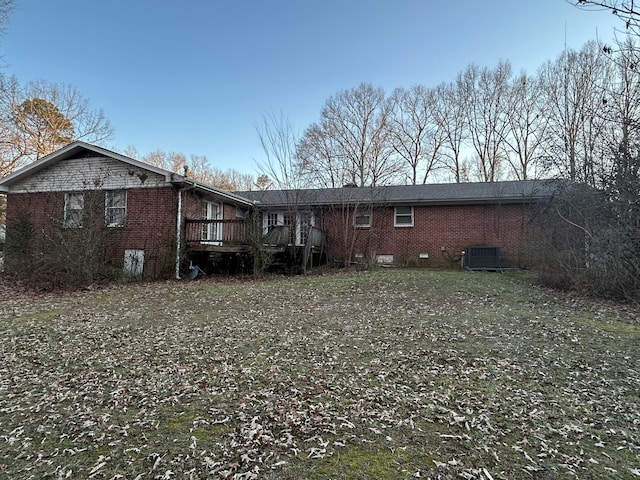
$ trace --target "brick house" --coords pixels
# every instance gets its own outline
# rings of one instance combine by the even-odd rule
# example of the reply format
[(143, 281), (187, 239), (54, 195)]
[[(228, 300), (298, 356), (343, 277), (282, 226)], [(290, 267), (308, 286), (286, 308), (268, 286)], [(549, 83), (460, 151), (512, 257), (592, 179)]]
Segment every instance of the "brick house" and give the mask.
[[(7, 227), (7, 246), (29, 240), (31, 249), (43, 256), (51, 255), (51, 250), (68, 249), (69, 262), (82, 253), (78, 249), (95, 247), (95, 243), (102, 242), (104, 261), (116, 268), (124, 268), (126, 273), (137, 277), (156, 278), (177, 275), (184, 269), (186, 242), (192, 237), (196, 244), (212, 250), (230, 248), (223, 241), (242, 243), (244, 232), (243, 213), (252, 207), (252, 202), (231, 193), (196, 182), (186, 177), (84, 142), (75, 142), (1, 179), (0, 192), (7, 195), (6, 223)], [(65, 244), (73, 232), (82, 232), (84, 242)], [(13, 263), (9, 250), (5, 264), (8, 270), (21, 268)], [(29, 234), (27, 238), (17, 238), (26, 223)]]
[[(537, 180), (526, 181), (321, 189), (228, 192), (195, 181), (189, 178), (84, 142), (75, 142), (1, 179), (0, 192), (7, 195), (7, 243), (29, 252), (32, 258), (44, 260), (55, 254), (71, 262), (87, 251), (111, 267), (134, 277), (155, 278), (179, 277), (195, 266), (207, 271), (215, 271), (236, 263), (250, 266), (256, 242), (249, 239), (249, 224), (245, 219), (248, 213), (262, 225), (261, 245), (275, 254), (287, 254), (292, 261), (313, 265), (326, 258), (339, 263), (370, 262), (401, 265), (434, 266), (459, 265), (463, 250), (476, 246), (499, 248), (503, 266), (521, 266), (525, 260), (532, 236), (529, 229), (538, 203), (551, 197), (555, 186), (552, 182)], [(7, 248), (6, 270), (17, 270), (23, 266)]]
[(438, 267), (460, 265), (463, 253), (471, 247), (496, 247), (500, 252), (502, 266), (525, 266), (528, 260), (539, 202), (550, 199), (557, 187), (557, 182), (546, 180), (366, 187), (349, 187), (292, 191), (236, 192), (240, 195), (256, 202), (263, 214), (263, 226), (266, 232), (272, 224), (291, 224), (294, 232), (291, 237), (300, 244), (301, 233), (310, 224), (326, 232), (326, 248), (329, 257), (342, 263), (367, 262), (413, 266), (429, 266)]

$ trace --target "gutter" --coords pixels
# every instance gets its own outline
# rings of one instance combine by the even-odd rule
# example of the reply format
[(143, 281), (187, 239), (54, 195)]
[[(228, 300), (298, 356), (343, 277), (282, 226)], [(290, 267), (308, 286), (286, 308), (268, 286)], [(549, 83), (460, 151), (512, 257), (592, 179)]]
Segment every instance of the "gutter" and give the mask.
[(174, 185), (183, 184), (188, 185), (188, 188), (197, 189), (217, 196), (230, 201), (234, 204), (242, 205), (248, 207), (253, 206), (254, 202), (251, 200), (236, 194), (203, 184), (187, 178), (176, 174), (178, 178), (172, 177), (171, 181)]
[(182, 195), (183, 191), (191, 190), (197, 186), (193, 184), (185, 188), (178, 187), (177, 192), (178, 196), (177, 201), (176, 228), (176, 240), (175, 263), (175, 279), (180, 279), (180, 265), (182, 242), (181, 243), (182, 225)]

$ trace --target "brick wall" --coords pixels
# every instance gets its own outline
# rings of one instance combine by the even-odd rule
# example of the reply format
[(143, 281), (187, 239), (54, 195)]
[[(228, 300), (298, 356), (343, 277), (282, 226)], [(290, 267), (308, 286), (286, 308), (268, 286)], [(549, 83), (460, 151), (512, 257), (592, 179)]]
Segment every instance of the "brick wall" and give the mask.
[(63, 218), (64, 198), (64, 193), (60, 192), (45, 192), (43, 193), (9, 193), (7, 197), (6, 220), (8, 238), (12, 235), (13, 225), (22, 219), (28, 219), (35, 232), (51, 229), (56, 221), (61, 222)]
[(177, 201), (177, 191), (171, 186), (165, 187), (127, 190), (127, 209), (125, 227), (114, 229), (114, 247), (110, 255), (112, 261), (122, 264), (125, 249), (134, 249), (145, 250), (145, 275), (152, 278), (169, 277), (175, 268), (175, 244)]
[[(175, 254), (175, 240), (177, 193), (173, 186), (164, 187), (127, 190), (127, 206), (125, 226), (108, 228), (107, 262), (117, 267), (122, 267), (125, 249), (144, 250), (145, 256), (144, 273), (146, 277), (153, 278), (170, 275), (174, 268)], [(64, 192), (41, 192), (39, 193), (10, 193), (7, 198), (7, 234), (9, 242), (17, 230), (13, 227), (22, 220), (27, 219), (33, 228), (34, 235), (41, 236), (49, 234), (62, 225), (64, 213)], [(99, 202), (100, 197), (104, 206), (104, 191), (86, 192), (97, 196)], [(100, 221), (104, 222), (103, 212)]]
[[(183, 203), (183, 215), (188, 218), (193, 219), (201, 219), (203, 214), (203, 208), (202, 203), (204, 198), (201, 194), (191, 191), (187, 191), (183, 193), (182, 205)], [(222, 219), (229, 220), (236, 219), (236, 206), (231, 204), (223, 203), (222, 206)], [(220, 201), (211, 198), (206, 198), (220, 205)]]
[[(447, 266), (459, 264), (461, 252), (468, 246), (500, 246), (506, 265), (519, 265), (527, 245), (527, 230), (531, 209), (529, 205), (507, 204), (501, 205), (421, 206), (414, 207), (414, 225), (410, 227), (394, 227), (394, 207), (384, 207), (373, 209), (370, 228), (353, 228), (352, 216), (346, 217), (343, 212), (327, 210), (323, 212), (323, 226), (327, 231), (329, 253), (336, 258), (362, 256), (363, 260), (374, 259), (376, 255), (392, 255), (394, 263), (404, 265), (433, 266)], [(428, 259), (420, 258), (421, 254), (428, 254)], [(349, 224), (344, 228), (345, 221)]]

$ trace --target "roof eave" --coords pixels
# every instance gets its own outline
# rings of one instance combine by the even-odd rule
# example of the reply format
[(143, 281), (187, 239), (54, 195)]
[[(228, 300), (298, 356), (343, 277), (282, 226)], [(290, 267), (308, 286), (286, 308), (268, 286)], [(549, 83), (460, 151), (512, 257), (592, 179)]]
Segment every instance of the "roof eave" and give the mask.
[(184, 184), (194, 187), (198, 190), (212, 194), (223, 198), (229, 200), (233, 203), (250, 207), (254, 207), (254, 202), (246, 198), (227, 191), (192, 180), (186, 177), (183, 177), (178, 180), (174, 180), (173, 183), (177, 185)]
[[(485, 198), (432, 199), (409, 199), (378, 201), (368, 199), (352, 200), (336, 202), (325, 201), (305, 202), (300, 202), (298, 206), (307, 208), (318, 207), (324, 207), (344, 205), (347, 206), (367, 205), (388, 206), (402, 205), (425, 206), (433, 206), (485, 204), (518, 204), (535, 202), (550, 198), (550, 196), (523, 196), (521, 197)], [(272, 203), (271, 202), (258, 202), (262, 208), (291, 208), (290, 204), (280, 202)]]

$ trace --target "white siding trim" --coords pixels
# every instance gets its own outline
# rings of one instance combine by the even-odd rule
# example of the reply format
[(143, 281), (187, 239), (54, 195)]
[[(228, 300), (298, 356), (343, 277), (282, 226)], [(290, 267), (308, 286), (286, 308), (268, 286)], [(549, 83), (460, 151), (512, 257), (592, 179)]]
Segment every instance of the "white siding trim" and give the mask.
[(100, 189), (109, 190), (140, 188), (153, 188), (166, 185), (165, 177), (161, 175), (126, 164), (118, 160), (106, 157), (93, 157), (89, 158), (62, 160), (22, 180), (11, 186), (11, 193), (96, 190)]

